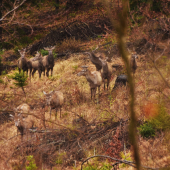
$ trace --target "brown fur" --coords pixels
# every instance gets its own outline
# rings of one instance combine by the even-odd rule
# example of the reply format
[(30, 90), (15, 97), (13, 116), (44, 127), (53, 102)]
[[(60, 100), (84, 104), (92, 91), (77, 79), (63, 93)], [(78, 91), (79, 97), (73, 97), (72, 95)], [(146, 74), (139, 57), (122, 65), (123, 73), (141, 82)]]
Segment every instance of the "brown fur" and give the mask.
[(98, 91), (100, 95), (100, 87), (102, 83), (102, 79), (101, 74), (99, 71), (94, 71), (92, 72), (87, 69), (87, 67), (85, 68), (76, 75), (79, 76), (85, 76), (87, 80), (89, 83), (89, 84), (91, 91), (91, 100), (94, 96), (95, 99), (97, 89), (98, 87)]
[(86, 52), (84, 53), (88, 54), (91, 61), (95, 66), (97, 71), (100, 71), (102, 68), (102, 64), (100, 60), (99, 59), (100, 53), (97, 54), (97, 56), (93, 53), (95, 52)]
[(112, 72), (113, 74), (113, 69), (111, 65), (106, 61), (107, 59), (108, 58), (104, 59), (101, 59), (100, 57), (100, 61), (102, 62), (102, 77), (104, 84), (104, 91), (105, 89), (105, 79), (107, 79), (107, 90), (108, 90), (111, 78)]
[(44, 93), (46, 96), (46, 104), (50, 106), (50, 119), (51, 117), (51, 110), (54, 109), (56, 110), (55, 119), (56, 121), (57, 113), (58, 109), (60, 109), (60, 119), (61, 117), (61, 109), (64, 102), (64, 100), (63, 93), (59, 91), (53, 91), (49, 93), (48, 94), (44, 92)]
[(36, 70), (38, 70), (39, 76), (39, 78), (41, 78), (41, 74), (43, 70), (43, 65), (41, 60), (34, 60), (34, 58), (32, 58), (29, 60), (31, 67), (31, 72), (33, 68), (32, 77), (34, 77), (34, 72), (35, 74)]
[(24, 118), (28, 117), (28, 114), (30, 110), (30, 106), (28, 104), (24, 103), (20, 105), (16, 108), (16, 110), (15, 111), (22, 114), (23, 119)]
[(137, 67), (137, 63), (136, 58), (137, 58), (139, 57), (135, 54), (133, 54), (132, 53), (130, 62), (131, 68), (131, 70), (133, 74), (134, 75), (136, 71)]
[(22, 114), (15, 113), (14, 119), (15, 125), (17, 128), (17, 132), (19, 131), (21, 134), (21, 139), (23, 139), (23, 135), (28, 133), (29, 131), (29, 129), (33, 128), (35, 122), (34, 119), (31, 115), (29, 115), (25, 118), (23, 118)]

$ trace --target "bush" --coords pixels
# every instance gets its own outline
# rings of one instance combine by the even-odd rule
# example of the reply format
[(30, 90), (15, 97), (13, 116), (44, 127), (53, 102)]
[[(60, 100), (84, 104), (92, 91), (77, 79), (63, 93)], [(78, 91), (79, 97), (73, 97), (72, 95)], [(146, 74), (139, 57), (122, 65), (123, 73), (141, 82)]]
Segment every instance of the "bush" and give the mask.
[(24, 76), (24, 72), (22, 70), (21, 73), (16, 72), (15, 74), (14, 72), (14, 75), (8, 77), (14, 79), (15, 80), (14, 84), (19, 87), (21, 87), (25, 95), (26, 95), (25, 91), (24, 90), (24, 86), (28, 85), (27, 84), (27, 82), (28, 76)]
[(41, 49), (40, 52), (43, 56), (48, 55), (48, 51), (47, 51), (43, 49)]
[(155, 130), (152, 124), (148, 122), (146, 122), (138, 128), (139, 132), (140, 133), (142, 137), (146, 137), (147, 138), (155, 136)]
[(158, 109), (158, 114), (154, 117), (149, 120), (150, 124), (152, 124), (152, 125), (155, 129), (162, 130), (169, 130), (170, 128), (170, 123), (169, 125), (170, 120), (170, 116), (167, 112), (165, 106), (162, 104), (161, 104)]
[(80, 46), (79, 48), (80, 44), (80, 41), (79, 40), (75, 40), (75, 38), (71, 38), (69, 39), (65, 39), (62, 43), (59, 48), (59, 52), (76, 52), (80, 51)]
[(26, 170), (37, 170), (37, 165), (36, 167), (35, 161), (33, 157), (33, 155), (29, 155), (28, 157), (27, 155), (27, 160), (28, 166), (26, 166)]
[[(125, 154), (124, 154), (123, 150), (121, 153), (120, 151), (120, 155), (123, 160), (132, 161), (131, 154), (130, 152)], [(122, 163), (119, 168), (122, 168), (130, 166), (124, 163)]]
[(113, 167), (109, 164), (105, 163), (103, 164), (101, 165), (103, 166), (91, 165), (89, 164), (82, 169), (84, 170), (111, 170), (112, 168)]

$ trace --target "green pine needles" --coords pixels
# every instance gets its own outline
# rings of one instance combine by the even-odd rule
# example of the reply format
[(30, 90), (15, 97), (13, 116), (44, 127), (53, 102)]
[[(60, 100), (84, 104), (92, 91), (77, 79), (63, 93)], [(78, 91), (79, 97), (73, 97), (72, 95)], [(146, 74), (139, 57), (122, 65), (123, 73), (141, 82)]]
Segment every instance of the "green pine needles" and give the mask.
[(21, 87), (26, 97), (25, 89), (24, 91), (24, 86), (26, 86), (28, 84), (27, 79), (28, 81), (28, 76), (27, 75), (25, 76), (23, 71), (20, 72), (22, 73), (15, 72), (14, 75), (10, 76), (11, 78), (15, 80), (14, 84), (19, 87)]

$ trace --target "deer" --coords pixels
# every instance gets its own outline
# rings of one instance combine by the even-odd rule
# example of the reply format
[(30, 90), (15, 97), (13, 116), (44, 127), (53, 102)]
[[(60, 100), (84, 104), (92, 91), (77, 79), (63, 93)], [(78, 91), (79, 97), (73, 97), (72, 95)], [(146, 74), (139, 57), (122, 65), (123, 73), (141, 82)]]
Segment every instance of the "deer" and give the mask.
[(46, 97), (46, 105), (50, 106), (50, 120), (51, 118), (51, 110), (54, 109), (56, 110), (55, 119), (56, 121), (57, 113), (58, 109), (60, 109), (60, 119), (61, 117), (61, 109), (63, 105), (64, 101), (64, 97), (62, 92), (60, 91), (52, 91), (48, 93), (47, 94), (44, 90), (43, 92)]
[(88, 70), (88, 66), (80, 66), (84, 69), (80, 71), (77, 75), (78, 76), (85, 76), (87, 80), (89, 83), (90, 88), (91, 92), (91, 99), (94, 98), (95, 98), (97, 89), (98, 87), (98, 92), (100, 96), (100, 87), (102, 83), (102, 77), (100, 72), (99, 71), (95, 71), (91, 72), (92, 71)]
[(41, 60), (39, 61), (41, 61), (43, 66), (42, 68), (42, 72), (44, 72), (44, 77), (45, 75), (45, 70), (47, 70), (46, 75), (48, 78), (49, 76), (49, 72), (51, 69), (51, 77), (53, 73), (54, 62), (54, 58), (52, 52), (54, 50), (55, 46), (53, 47), (45, 48), (43, 48), (49, 52), (49, 54), (43, 57), (42, 57), (41, 53), (37, 52), (37, 54), (34, 58), (33, 61)]
[(116, 81), (115, 79), (115, 84), (112, 90), (112, 91), (118, 87), (119, 86), (124, 86), (122, 85), (126, 86), (128, 81), (128, 79), (127, 75), (122, 75), (124, 74), (117, 76)]
[(91, 61), (95, 66), (96, 67), (96, 71), (100, 71), (102, 68), (102, 64), (100, 60), (99, 61), (99, 56), (96, 56), (93, 51), (91, 52), (85, 52), (83, 53), (88, 54)]
[(35, 123), (34, 118), (33, 119), (32, 115), (29, 115), (25, 118), (23, 117), (22, 112), (20, 113), (15, 112), (15, 115), (14, 116), (10, 114), (10, 115), (13, 119), (16, 127), (17, 127), (17, 135), (19, 130), (20, 134), (21, 134), (21, 140), (23, 140), (23, 136), (24, 134), (28, 134), (29, 130), (33, 129), (33, 127)]
[(102, 66), (102, 77), (104, 84), (104, 91), (105, 89), (105, 79), (107, 79), (107, 90), (108, 90), (111, 78), (111, 77), (113, 70), (112, 66), (107, 62), (108, 57), (107, 59), (107, 57), (104, 59), (99, 58), (100, 62), (101, 60)]
[(22, 104), (21, 104), (15, 109), (13, 110), (17, 113), (21, 113), (23, 118), (29, 117), (28, 116), (29, 111), (30, 113), (30, 106), (28, 104), (24, 103)]
[[(52, 52), (55, 48), (55, 46), (53, 47), (43, 48), (48, 51), (49, 55), (48, 53), (48, 56), (44, 56), (42, 62), (45, 69), (47, 69), (46, 76), (49, 77), (49, 72), (51, 69), (51, 77), (53, 73), (54, 62), (54, 58)], [(45, 70), (44, 71), (45, 73)]]
[(131, 70), (133, 74), (133, 77), (135, 73), (137, 68), (137, 63), (136, 59), (138, 59), (138, 58), (137, 54), (132, 54), (131, 57), (130, 62)]
[(26, 70), (28, 76), (28, 71), (30, 68), (30, 78), (31, 76), (31, 67), (30, 63), (29, 63), (27, 58), (25, 57), (26, 49), (21, 49), (23, 50), (18, 50), (18, 52), (19, 52), (21, 57), (18, 59), (18, 66), (19, 72), (20, 74), (22, 69), (24, 73)]
[[(41, 74), (44, 70), (44, 67), (41, 59), (41, 55), (38, 51), (35, 57), (30, 59), (28, 62), (30, 63), (31, 67), (32, 76), (33, 78), (35, 73), (36, 71), (37, 70), (38, 70), (39, 76), (39, 78), (41, 78)], [(33, 73), (32, 71), (33, 68)]]

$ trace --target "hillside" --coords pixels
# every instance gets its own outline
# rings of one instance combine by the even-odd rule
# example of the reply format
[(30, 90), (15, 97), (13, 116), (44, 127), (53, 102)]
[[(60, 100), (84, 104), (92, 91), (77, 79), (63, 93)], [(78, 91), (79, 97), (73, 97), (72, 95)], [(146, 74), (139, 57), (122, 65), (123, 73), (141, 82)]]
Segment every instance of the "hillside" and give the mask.
[[(99, 1), (87, 1), (82, 2), (77, 0), (74, 4), (72, 0), (60, 2), (58, 9), (54, 1), (49, 1), (25, 2), (16, 12), (13, 22), (26, 20), (28, 24), (15, 26), (11, 21), (10, 35), (9, 30), (5, 31), (2, 37), (3, 41), (0, 54), (1, 58), (0, 95), (0, 166), (4, 169), (14, 169), (16, 170), (29, 168), (36, 169), (81, 169), (82, 163), (84, 170), (117, 168), (122, 169), (136, 169), (135, 149), (130, 131), (129, 130), (132, 121), (131, 108), (131, 98), (132, 94), (130, 82), (113, 90), (117, 76), (123, 74), (128, 75), (119, 45), (119, 34), (107, 12), (107, 6)], [(143, 10), (145, 3), (138, 4), (141, 11), (135, 11), (135, 1), (130, 1), (131, 9), (128, 21), (126, 44), (127, 52), (129, 58), (134, 53), (138, 55), (136, 73), (132, 76), (133, 80), (135, 100), (134, 101), (134, 108), (136, 119), (136, 136), (141, 165), (146, 169), (163, 168), (169, 168), (169, 129), (170, 111), (169, 100), (170, 92), (169, 85), (170, 81), (169, 76), (170, 68), (169, 53), (169, 27), (167, 11), (168, 5), (163, 0), (161, 6), (165, 11), (155, 11), (155, 3), (148, 12)], [(33, 77), (28, 77), (23, 92), (22, 88), (15, 85), (16, 81), (12, 77), (19, 71), (16, 67), (20, 56), (18, 50), (26, 47), (26, 57), (29, 59), (35, 56), (36, 52), (39, 51), (44, 56), (49, 54), (43, 47), (55, 46), (53, 53), (55, 64), (53, 70), (53, 76), (46, 77), (42, 74), (40, 80), (37, 71)], [(109, 87), (109, 90), (104, 90), (103, 82), (100, 88), (100, 94), (97, 93), (96, 98), (91, 100), (91, 95), (89, 84), (84, 76), (76, 76), (82, 70), (82, 66), (86, 65), (90, 71), (95, 71), (96, 67), (85, 52), (93, 51), (97, 55), (101, 55), (105, 58), (108, 57), (107, 63), (112, 66), (113, 70)], [(24, 135), (22, 140), (13, 120), (9, 116), (10, 114), (15, 115), (15, 108), (23, 103), (27, 103), (31, 109), (27, 114), (33, 117), (36, 129), (33, 130), (33, 133)], [(50, 109), (46, 104), (45, 96), (43, 91), (48, 93), (54, 90), (63, 92), (64, 98), (64, 104), (61, 111), (61, 119), (58, 109), (57, 118), (55, 121), (56, 110), (52, 110), (52, 115), (50, 120)], [(112, 13), (116, 22), (119, 16), (117, 13), (122, 11), (124, 5), (118, 1), (114, 1)], [(86, 163), (87, 158), (100, 155), (110, 156), (117, 161), (102, 157), (92, 158)], [(138, 16), (131, 17), (134, 13)], [(145, 15), (145, 20), (140, 16)]]

